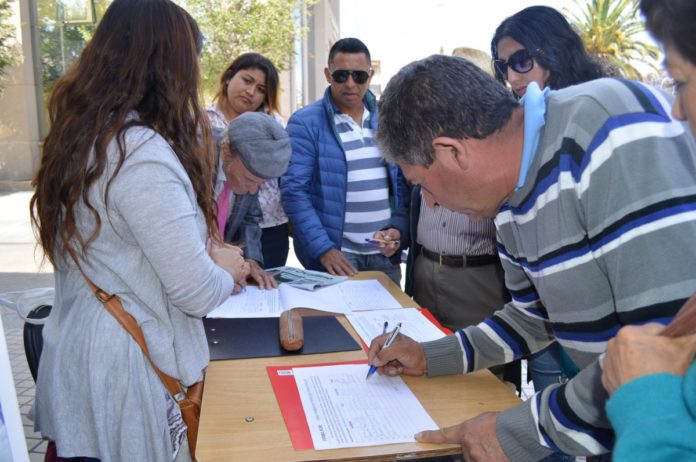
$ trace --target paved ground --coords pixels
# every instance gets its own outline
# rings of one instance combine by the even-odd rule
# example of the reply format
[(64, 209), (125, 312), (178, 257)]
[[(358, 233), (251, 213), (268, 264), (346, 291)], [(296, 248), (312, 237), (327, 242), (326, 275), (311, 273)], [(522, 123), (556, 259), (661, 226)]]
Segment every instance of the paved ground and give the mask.
[[(48, 263), (42, 264), (42, 253), (38, 248), (30, 225), (29, 214), (29, 201), (32, 193), (28, 191), (12, 192), (0, 192), (0, 293), (11, 291), (20, 291), (38, 288), (54, 287), (52, 268)], [(11, 365), (23, 423), (26, 442), (31, 462), (43, 461), (46, 445), (39, 434), (33, 431), (33, 424), (28, 415), (34, 400), (34, 383), (28, 368), (24, 351), (22, 332), (23, 321), (14, 313), (0, 305), (0, 312), (7, 342)], [(292, 250), (287, 263), (288, 266), (301, 267)], [(523, 396), (530, 396), (533, 388), (529, 385), (523, 389)], [(405, 269), (402, 265), (402, 273), (405, 274)]]
[[(28, 208), (31, 192), (0, 192), (0, 293), (53, 286), (53, 274), (50, 265), (41, 266), (42, 252), (37, 251), (35, 239), (31, 231)], [(34, 383), (29, 371), (24, 352), (22, 332), (22, 321), (17, 315), (4, 307), (0, 307), (17, 397), (24, 428), (24, 433), (31, 462), (43, 461), (46, 445), (39, 433), (34, 432), (33, 424), (28, 415), (34, 399)]]

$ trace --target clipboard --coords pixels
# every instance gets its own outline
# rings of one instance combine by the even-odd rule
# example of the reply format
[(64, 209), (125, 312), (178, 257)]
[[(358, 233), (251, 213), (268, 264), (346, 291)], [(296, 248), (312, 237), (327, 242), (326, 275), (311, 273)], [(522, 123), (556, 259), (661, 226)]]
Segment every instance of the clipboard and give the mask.
[(279, 318), (202, 318), (209, 347), (211, 360), (224, 360), (324, 353), (355, 350), (359, 350), (360, 346), (334, 316), (303, 316), (304, 344), (303, 348), (295, 352), (286, 351), (281, 347), (279, 337)]
[(267, 366), (267, 372), (292, 443), (295, 450), (304, 450), (315, 449), (295, 379), (292, 373), (292, 368), (309, 367), (343, 364), (365, 364), (367, 370), (367, 360), (356, 360), (356, 361), (315, 364), (292, 365), (288, 366)]

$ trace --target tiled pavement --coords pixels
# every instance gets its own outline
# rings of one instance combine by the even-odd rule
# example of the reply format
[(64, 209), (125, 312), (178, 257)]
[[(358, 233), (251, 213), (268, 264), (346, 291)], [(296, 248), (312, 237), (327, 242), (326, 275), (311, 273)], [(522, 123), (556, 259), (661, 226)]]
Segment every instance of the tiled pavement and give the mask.
[[(18, 192), (0, 192), (0, 292), (17, 291), (53, 286), (53, 275), (50, 266), (41, 267), (41, 253), (36, 254), (36, 243), (30, 226), (28, 208), (31, 191), (20, 191)], [(30, 462), (43, 461), (46, 448), (46, 444), (39, 433), (34, 432), (33, 423), (28, 416), (34, 400), (35, 387), (26, 360), (23, 343), (22, 330), (23, 323), (19, 316), (0, 305), (0, 310), (20, 411)]]
[(35, 387), (33, 379), (28, 368), (24, 352), (22, 333), (22, 328), (5, 329), (5, 334), (15, 386), (28, 451), (31, 462), (38, 462), (43, 461), (46, 449), (46, 441), (42, 440), (41, 434), (34, 432), (33, 422), (29, 417), (30, 410), (34, 400)]

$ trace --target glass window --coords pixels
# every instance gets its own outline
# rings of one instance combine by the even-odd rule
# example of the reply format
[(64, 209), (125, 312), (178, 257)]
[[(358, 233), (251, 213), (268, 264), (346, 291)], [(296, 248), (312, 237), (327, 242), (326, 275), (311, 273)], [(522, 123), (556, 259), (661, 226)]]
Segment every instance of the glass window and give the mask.
[[(39, 63), (44, 105), (45, 109), (52, 86), (55, 82), (69, 67), (78, 56), (93, 33), (96, 23), (112, 0), (36, 0), (36, 24), (38, 43)], [(46, 129), (48, 124), (43, 124)]]

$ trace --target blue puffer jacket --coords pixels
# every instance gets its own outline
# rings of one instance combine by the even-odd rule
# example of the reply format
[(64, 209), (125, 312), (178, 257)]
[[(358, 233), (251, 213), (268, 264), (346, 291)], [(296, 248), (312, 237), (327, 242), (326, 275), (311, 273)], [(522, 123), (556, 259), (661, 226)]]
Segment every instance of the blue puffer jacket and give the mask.
[[(330, 87), (326, 90), (323, 98), (297, 111), (289, 120), (287, 130), (292, 142), (292, 157), (287, 171), (280, 182), (283, 207), (292, 225), (292, 231), (295, 254), (305, 268), (324, 271), (319, 258), (332, 248), (341, 249), (346, 202), (347, 168), (345, 153), (334, 123), (335, 107), (330, 99)], [(402, 246), (408, 246), (408, 188), (402, 172), (396, 165), (388, 165), (390, 196), (392, 215), (389, 227), (397, 228), (401, 233)], [(364, 99), (372, 115), (370, 120), (372, 130), (377, 129), (376, 98), (369, 90)], [(392, 259), (395, 264), (399, 263), (401, 248)]]

